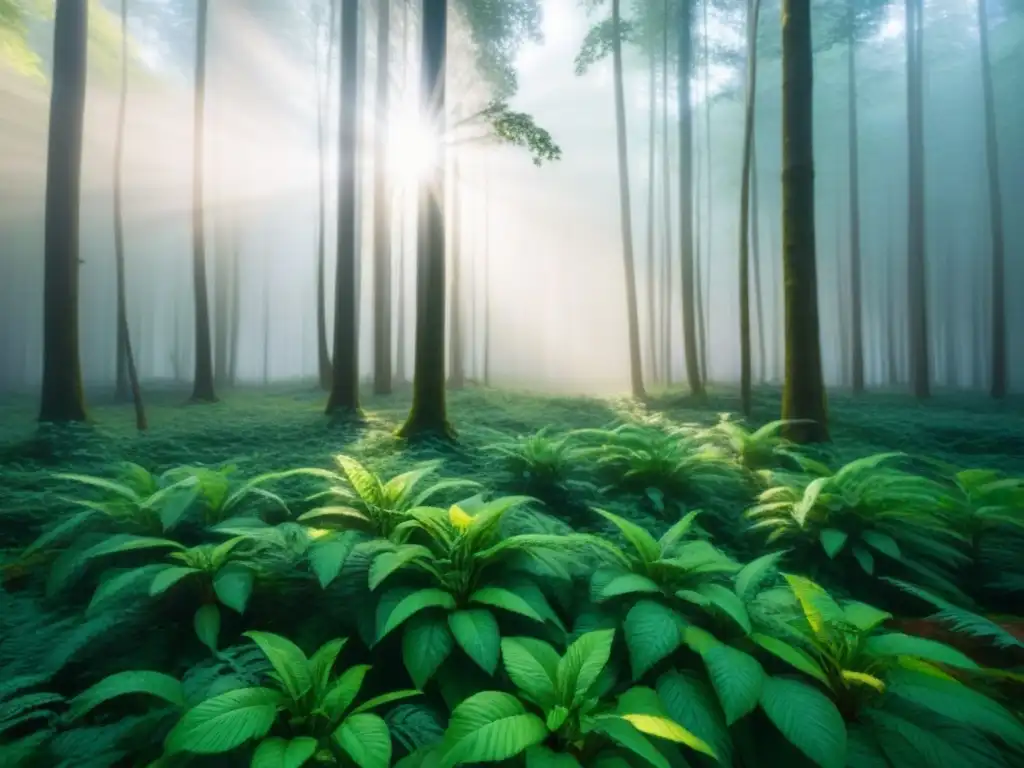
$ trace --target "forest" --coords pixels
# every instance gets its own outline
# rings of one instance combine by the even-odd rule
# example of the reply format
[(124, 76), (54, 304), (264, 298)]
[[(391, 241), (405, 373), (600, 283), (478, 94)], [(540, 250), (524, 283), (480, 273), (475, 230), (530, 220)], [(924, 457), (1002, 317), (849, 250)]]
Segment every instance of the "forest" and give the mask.
[(1018, 768), (1024, 764), (1024, 357), (1024, 301), (1024, 219), (1012, 215), (1024, 195), (1024, 1), (986, 0), (0, 0), (0, 765), (4, 768), (352, 767), (365, 768)]

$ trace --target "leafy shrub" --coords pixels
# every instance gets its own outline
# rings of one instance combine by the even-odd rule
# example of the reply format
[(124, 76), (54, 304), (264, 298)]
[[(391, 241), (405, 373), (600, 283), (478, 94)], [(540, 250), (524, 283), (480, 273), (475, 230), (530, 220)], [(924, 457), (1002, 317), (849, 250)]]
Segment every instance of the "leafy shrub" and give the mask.
[(778, 420), (770, 422), (755, 430), (751, 430), (731, 419), (730, 414), (721, 414), (719, 421), (714, 427), (699, 434), (698, 438), (708, 440), (729, 452), (737, 463), (749, 470), (760, 470), (775, 467), (792, 452), (793, 444), (782, 436), (782, 432), (788, 425), (799, 422), (795, 420)]
[(542, 498), (577, 491), (596, 491), (592, 484), (577, 477), (587, 458), (577, 436), (572, 432), (558, 436), (552, 435), (547, 427), (533, 434), (508, 439), (502, 438), (487, 446), (484, 450), (497, 456), (509, 478), (509, 484), (518, 491)]

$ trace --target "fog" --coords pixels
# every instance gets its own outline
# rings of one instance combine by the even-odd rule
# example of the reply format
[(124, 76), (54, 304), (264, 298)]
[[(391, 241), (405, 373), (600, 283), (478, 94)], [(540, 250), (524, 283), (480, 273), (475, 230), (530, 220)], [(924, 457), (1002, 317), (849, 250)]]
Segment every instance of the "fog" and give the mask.
[[(605, 60), (578, 77), (573, 63), (593, 18), (570, 0), (544, 0), (543, 42), (528, 43), (517, 53), (518, 91), (511, 103), (549, 131), (564, 155), (537, 168), (524, 150), (482, 140), (455, 145), (461, 191), (446, 190), (448, 227), (456, 198), (461, 206), (462, 309), (468, 319), (468, 375), (482, 377), (485, 299), (489, 300), (490, 383), (549, 391), (602, 393), (628, 390), (629, 365), (611, 64)], [(211, 2), (206, 144), (207, 241), (212, 286), (219, 256), (236, 247), (240, 258), (240, 382), (280, 381), (316, 376), (317, 121), (312, 29), (275, 27), (247, 12), (242, 1)], [(161, 25), (160, 0), (149, 0), (145, 16), (133, 15), (124, 176), (129, 319), (142, 382), (192, 377), (191, 255), (192, 49), (194, 3), (185, 3), (184, 23)], [(990, 275), (989, 223), (978, 33), (974, 0), (934, 0), (926, 3), (924, 39), (928, 302), (934, 381), (941, 386), (984, 387), (988, 378)], [(902, 307), (906, 296), (907, 129), (903, 12), (900, 4), (858, 52), (865, 355), (868, 386), (888, 384), (884, 358), (890, 301)], [(0, 388), (35, 389), (41, 378), (43, 237), (48, 90), (47, 81), (0, 69)], [(699, 59), (694, 78), (696, 106), (694, 148), (700, 259), (706, 283), (708, 378), (725, 383), (739, 378), (737, 256), (743, 114), (742, 68), (714, 63), (706, 74)], [(119, 79), (115, 60), (90, 60), (82, 189), (81, 352), (84, 378), (90, 387), (113, 383), (116, 355), (112, 187)], [(826, 382), (836, 386), (847, 379), (841, 317), (849, 312), (846, 52), (840, 44), (815, 58), (815, 138), (819, 292)], [(1013, 299), (1024, 282), (1024, 217), (1015, 215), (1024, 196), (1024, 18), (990, 2), (992, 59), (1006, 230), (1010, 388), (1024, 390), (1024, 303)], [(758, 221), (766, 360), (761, 364), (754, 311), (754, 372), (771, 381), (781, 377), (781, 67), (770, 50), (760, 56), (756, 138)], [(411, 372), (415, 287), (416, 71), (404, 63), (419, 47), (415, 28), (404, 38), (402, 2), (393, 9), (392, 55), (394, 263), (401, 267), (403, 300), (396, 316), (405, 329), (404, 371)], [(630, 179), (642, 333), (647, 334), (650, 78), (646, 56), (627, 46), (625, 56)], [(364, 3), (361, 176), (361, 355), (364, 377), (372, 372), (372, 270), (374, 3)], [(464, 29), (456, 18), (450, 27), (449, 104), (485, 104)], [(332, 81), (326, 169), (328, 327), (330, 331), (335, 231), (337, 76)], [(671, 344), (674, 380), (683, 378), (679, 263), (671, 259)], [(737, 47), (743, 39), (733, 20), (715, 13), (708, 24), (713, 46)], [(663, 289), (663, 201), (660, 190), (653, 201), (657, 214), (656, 293)], [(778, 6), (766, 2), (761, 35), (778, 39)], [(46, 65), (47, 23), (37, 21), (31, 32)], [(678, 187), (672, 190), (673, 252), (678, 252)], [(678, 154), (676, 123), (670, 120), (670, 153)], [(901, 320), (895, 334), (898, 350), (906, 347)], [(710, 154), (705, 120), (710, 103)]]

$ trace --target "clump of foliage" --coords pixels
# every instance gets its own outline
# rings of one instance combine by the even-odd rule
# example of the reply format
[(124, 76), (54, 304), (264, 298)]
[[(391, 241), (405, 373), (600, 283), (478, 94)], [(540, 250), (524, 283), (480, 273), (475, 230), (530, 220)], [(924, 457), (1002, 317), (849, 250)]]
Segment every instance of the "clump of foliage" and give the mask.
[(710, 429), (700, 433), (699, 437), (720, 446), (732, 456), (738, 464), (751, 471), (769, 469), (776, 466), (792, 452), (793, 444), (782, 435), (782, 431), (794, 420), (778, 420), (770, 422), (755, 430), (751, 430), (731, 418), (730, 414), (720, 414), (719, 422)]
[(595, 485), (578, 478), (586, 460), (585, 452), (574, 432), (555, 436), (547, 427), (534, 433), (509, 439), (500, 439), (486, 446), (484, 450), (498, 457), (511, 485), (518, 491), (542, 498), (554, 498), (560, 501), (572, 493), (596, 491)]

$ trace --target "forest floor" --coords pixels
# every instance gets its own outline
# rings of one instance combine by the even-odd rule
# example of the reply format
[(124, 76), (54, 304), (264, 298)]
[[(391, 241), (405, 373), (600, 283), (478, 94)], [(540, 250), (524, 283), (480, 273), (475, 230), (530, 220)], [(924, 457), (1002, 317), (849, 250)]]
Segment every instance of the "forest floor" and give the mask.
[[(330, 467), (333, 454), (350, 454), (386, 477), (427, 459), (442, 459), (441, 475), (473, 478), (489, 488), (501, 488), (500, 467), (484, 448), (494, 442), (546, 428), (554, 432), (627, 423), (713, 425), (720, 413), (739, 409), (735, 389), (714, 388), (703, 403), (672, 392), (655, 395), (642, 405), (625, 398), (556, 397), (478, 388), (450, 393), (449, 414), (460, 436), (456, 446), (407, 445), (393, 435), (409, 410), (408, 390), (384, 397), (365, 396), (363, 424), (334, 423), (323, 415), (324, 394), (306, 385), (279, 388), (237, 389), (213, 405), (185, 405), (186, 391), (167, 390), (148, 393), (149, 431), (141, 436), (135, 431), (132, 407), (94, 401), (90, 411), (94, 424), (57, 430), (37, 427), (34, 398), (12, 398), (0, 403), (0, 541), (3, 548), (22, 545), (32, 538), (51, 512), (66, 511), (62, 485), (51, 477), (60, 471), (110, 476), (117, 461), (133, 461), (155, 472), (179, 465), (236, 466), (243, 477), (303, 466)], [(902, 394), (873, 393), (857, 398), (842, 392), (830, 394), (830, 427), (834, 442), (820, 451), (818, 456), (833, 465), (881, 451), (901, 451), (943, 460), (965, 467), (984, 467), (1016, 474), (1024, 473), (1024, 399), (994, 403), (981, 395), (940, 394), (921, 404)], [(765, 386), (757, 391), (753, 421), (760, 424), (778, 417), (781, 390)], [(613, 510), (624, 502), (597, 498), (571, 503), (585, 514), (587, 505), (599, 504)], [(555, 517), (576, 517), (553, 508)], [(634, 517), (637, 510), (620, 510)]]

